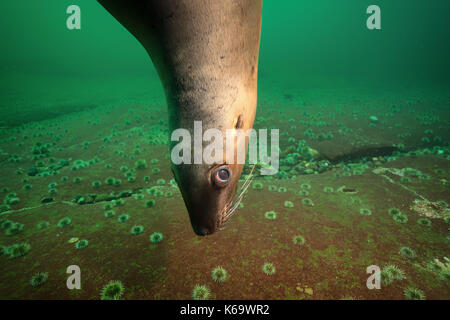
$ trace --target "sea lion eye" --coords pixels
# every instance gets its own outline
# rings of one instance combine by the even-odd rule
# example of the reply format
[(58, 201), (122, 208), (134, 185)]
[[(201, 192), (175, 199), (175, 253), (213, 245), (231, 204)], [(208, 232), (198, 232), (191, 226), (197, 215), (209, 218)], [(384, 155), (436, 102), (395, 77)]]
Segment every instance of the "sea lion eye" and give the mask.
[(226, 168), (220, 168), (215, 171), (213, 178), (214, 183), (219, 186), (223, 186), (227, 184), (231, 176), (230, 170)]

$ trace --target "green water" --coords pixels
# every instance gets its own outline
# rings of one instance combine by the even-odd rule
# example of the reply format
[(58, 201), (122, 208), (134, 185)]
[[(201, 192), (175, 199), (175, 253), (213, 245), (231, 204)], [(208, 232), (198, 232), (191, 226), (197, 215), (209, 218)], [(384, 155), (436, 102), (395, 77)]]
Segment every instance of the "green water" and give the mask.
[[(97, 299), (109, 289), (125, 287), (121, 299), (192, 299), (202, 295), (210, 299), (449, 299), (450, 142), (450, 2), (446, 0), (314, 0), (264, 0), (258, 78), (258, 107), (254, 128), (280, 128), (280, 172), (273, 176), (256, 176), (237, 211), (225, 229), (207, 237), (196, 237), (190, 225), (188, 214), (170, 168), (166, 104), (163, 89), (149, 56), (135, 38), (94, 0), (46, 0), (38, 1), (0, 1), (0, 39), (0, 231), (0, 299)], [(66, 8), (74, 3), (81, 7), (81, 30), (66, 29)], [(368, 290), (366, 266), (377, 265), (382, 269), (382, 290)], [(381, 30), (366, 29), (366, 8), (374, 3), (381, 8)], [(66, 285), (69, 265), (79, 265), (82, 271), (82, 290), (69, 290)], [(250, 174), (250, 167), (245, 166), (243, 178)]]
[[(263, 17), (259, 67), (260, 97), (277, 95), (276, 90), (304, 94), (311, 90), (341, 88), (362, 88), (366, 90), (403, 90), (412, 88), (423, 91), (448, 93), (449, 73), (449, 38), (450, 22), (446, 17), (450, 4), (446, 0), (427, 1), (376, 1), (381, 9), (381, 30), (367, 30), (365, 9), (373, 2), (356, 0), (342, 1), (321, 1), (264, 1), (263, 6)], [(123, 101), (147, 101), (154, 99), (163, 104), (163, 92), (152, 64), (145, 51), (135, 38), (95, 1), (76, 1), (81, 9), (81, 30), (68, 30), (65, 23), (67, 18), (66, 9), (71, 1), (47, 0), (25, 4), (11, 1), (3, 1), (0, 6), (3, 17), (0, 23), (0, 34), (2, 41), (2, 50), (0, 56), (2, 94), (0, 98), (0, 112), (14, 107), (17, 114), (30, 108), (37, 111), (30, 113), (29, 118), (38, 112), (65, 106), (92, 106)], [(7, 117), (14, 116), (7, 111)]]

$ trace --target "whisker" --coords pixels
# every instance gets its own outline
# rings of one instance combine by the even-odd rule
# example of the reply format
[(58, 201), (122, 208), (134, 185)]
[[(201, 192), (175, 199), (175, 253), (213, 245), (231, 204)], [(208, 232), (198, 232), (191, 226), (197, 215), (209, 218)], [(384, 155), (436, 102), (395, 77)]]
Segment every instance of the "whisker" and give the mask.
[(229, 220), (236, 211), (244, 196), (254, 178), (254, 177), (253, 173), (257, 165), (253, 165), (251, 170), (249, 174), (243, 183), (237, 196), (235, 196), (234, 200), (229, 203), (232, 205), (228, 205), (224, 211), (219, 228), (221, 230), (223, 230), (227, 224)]

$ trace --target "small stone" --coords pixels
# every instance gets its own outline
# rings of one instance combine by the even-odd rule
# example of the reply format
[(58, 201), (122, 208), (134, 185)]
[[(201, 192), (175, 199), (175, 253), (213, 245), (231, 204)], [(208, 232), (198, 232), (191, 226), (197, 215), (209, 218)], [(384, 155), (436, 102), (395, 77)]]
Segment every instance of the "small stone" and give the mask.
[(311, 288), (305, 288), (305, 290), (304, 290), (306, 294), (313, 295), (313, 289)]
[(369, 116), (371, 117), (369, 118), (371, 123), (378, 123), (379, 120), (378, 119), (376, 116), (372, 115), (373, 116)]
[(49, 203), (54, 201), (55, 200), (51, 197), (44, 197), (41, 199), (41, 203)]
[(72, 238), (68, 240), (68, 243), (72, 244), (77, 242), (77, 241), (80, 239), (76, 237), (72, 237)]

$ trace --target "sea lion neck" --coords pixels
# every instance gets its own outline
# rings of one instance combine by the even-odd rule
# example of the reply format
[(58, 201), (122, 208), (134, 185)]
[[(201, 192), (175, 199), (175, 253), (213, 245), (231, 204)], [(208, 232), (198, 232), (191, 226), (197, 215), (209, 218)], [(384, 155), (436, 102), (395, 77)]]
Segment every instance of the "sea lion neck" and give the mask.
[[(225, 136), (228, 129), (252, 129), (256, 110), (257, 72), (261, 22), (262, 0), (219, 0), (130, 0), (126, 1), (98, 0), (108, 11), (138, 39), (150, 56), (160, 77), (165, 93), (169, 111), (169, 125), (170, 133), (177, 129), (185, 129), (192, 133), (195, 121), (201, 121), (204, 130), (217, 129)], [(218, 228), (236, 192), (237, 183), (242, 171), (242, 164), (231, 165), (227, 168), (230, 174), (230, 183), (219, 189), (211, 187), (211, 167), (207, 164), (199, 164), (195, 167), (189, 167), (191, 163), (174, 167), (174, 172), (191, 218), (191, 222), (195, 232), (202, 235), (213, 233)]]

